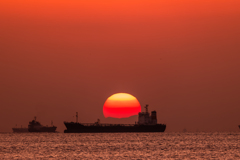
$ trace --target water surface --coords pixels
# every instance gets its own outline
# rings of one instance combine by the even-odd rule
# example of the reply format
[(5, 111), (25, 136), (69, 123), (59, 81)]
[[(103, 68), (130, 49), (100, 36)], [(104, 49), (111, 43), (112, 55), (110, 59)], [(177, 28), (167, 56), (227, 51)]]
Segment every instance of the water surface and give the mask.
[(56, 133), (0, 133), (0, 159), (50, 159), (48, 158), (57, 159), (185, 159), (240, 159), (240, 132), (230, 133), (203, 133), (197, 132), (195, 133), (76, 133), (72, 134)]

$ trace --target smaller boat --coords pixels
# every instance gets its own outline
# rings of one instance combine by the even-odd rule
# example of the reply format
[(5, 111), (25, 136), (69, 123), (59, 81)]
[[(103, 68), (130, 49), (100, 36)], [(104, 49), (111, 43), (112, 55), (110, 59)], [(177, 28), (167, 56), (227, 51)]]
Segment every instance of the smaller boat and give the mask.
[(50, 127), (41, 125), (40, 122), (36, 121), (36, 117), (34, 117), (34, 120), (30, 121), (28, 127), (28, 131), (31, 132), (55, 132), (57, 127), (53, 125), (53, 122), (51, 127), (50, 125)]
[(16, 133), (21, 133), (28, 132), (28, 128), (22, 128), (22, 125), (21, 128), (17, 128), (17, 127), (12, 128), (13, 132)]

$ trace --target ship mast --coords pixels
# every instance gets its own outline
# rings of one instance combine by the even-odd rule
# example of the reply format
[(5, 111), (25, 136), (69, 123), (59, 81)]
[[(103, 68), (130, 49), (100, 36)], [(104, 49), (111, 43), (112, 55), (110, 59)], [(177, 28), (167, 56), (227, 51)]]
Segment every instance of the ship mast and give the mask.
[(76, 112), (76, 123), (78, 123), (78, 112)]
[(146, 113), (148, 113), (148, 103), (145, 107), (146, 109)]

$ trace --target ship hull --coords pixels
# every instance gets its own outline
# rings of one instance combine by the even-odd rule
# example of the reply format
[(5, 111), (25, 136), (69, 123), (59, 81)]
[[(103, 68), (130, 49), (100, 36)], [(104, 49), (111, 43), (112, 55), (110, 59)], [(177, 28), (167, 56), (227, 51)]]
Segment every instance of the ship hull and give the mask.
[(57, 127), (45, 127), (37, 128), (33, 128), (29, 127), (28, 130), (30, 132), (55, 132)]
[(28, 132), (28, 128), (12, 128), (13, 132), (16, 133), (23, 133)]
[(105, 133), (124, 132), (164, 132), (166, 128), (166, 126), (165, 124), (147, 125), (127, 125), (121, 124), (115, 125), (111, 124), (105, 125), (86, 125), (78, 123), (70, 122), (64, 122), (65, 125), (67, 129), (63, 131), (65, 132), (63, 133)]

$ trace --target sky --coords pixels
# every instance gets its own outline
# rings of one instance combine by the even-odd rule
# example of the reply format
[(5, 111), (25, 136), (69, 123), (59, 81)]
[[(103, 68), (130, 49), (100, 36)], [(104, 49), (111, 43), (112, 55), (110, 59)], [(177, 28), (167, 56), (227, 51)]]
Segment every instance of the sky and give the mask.
[(12, 132), (11, 128), (17, 125), (27, 127), (28, 123), (35, 116), (43, 125), (50, 125), (52, 120), (58, 131), (62, 133), (65, 128), (63, 121), (75, 121), (75, 113), (78, 112), (80, 122), (87, 123), (96, 122), (98, 118), (103, 123), (135, 123), (137, 116), (121, 119), (105, 118), (103, 114), (103, 105), (107, 98), (115, 93), (122, 92), (131, 94), (137, 98), (144, 110), (144, 105), (149, 104), (149, 111), (156, 110), (158, 122), (167, 124), (166, 132), (197, 131), (213, 132), (218, 131), (239, 131), (240, 119), (240, 62), (240, 17), (240, 0), (126, 0), (43, 0), (39, 1), (21, 0), (0, 0), (0, 123), (0, 132)]

